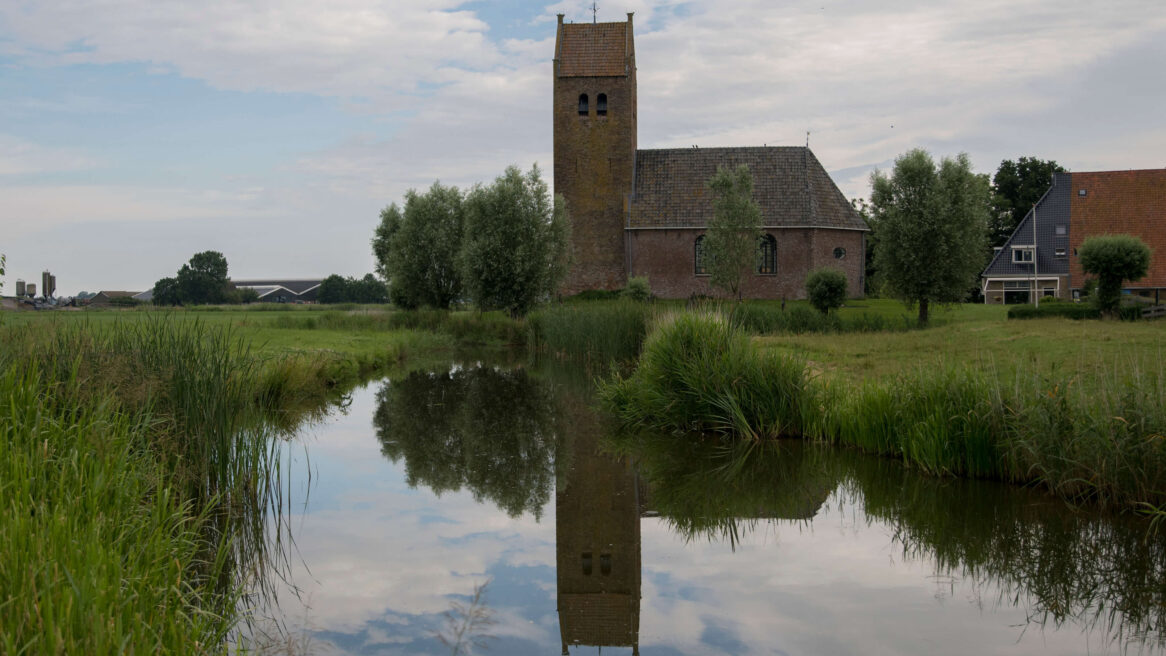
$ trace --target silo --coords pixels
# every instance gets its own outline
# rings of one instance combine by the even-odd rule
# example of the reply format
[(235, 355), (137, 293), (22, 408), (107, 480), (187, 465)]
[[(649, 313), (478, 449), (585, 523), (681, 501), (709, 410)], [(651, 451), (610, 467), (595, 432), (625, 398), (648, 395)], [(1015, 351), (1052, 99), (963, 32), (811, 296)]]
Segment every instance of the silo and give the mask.
[(17, 279), (16, 284), (16, 297), (24, 297), (26, 293), (26, 287), (24, 279)]
[(36, 297), (36, 283), (28, 283), (26, 286), (26, 292), (29, 297)]
[(47, 298), (52, 296), (55, 292), (55, 276), (53, 276), (49, 270), (43, 270), (42, 275), (41, 290), (43, 295)]

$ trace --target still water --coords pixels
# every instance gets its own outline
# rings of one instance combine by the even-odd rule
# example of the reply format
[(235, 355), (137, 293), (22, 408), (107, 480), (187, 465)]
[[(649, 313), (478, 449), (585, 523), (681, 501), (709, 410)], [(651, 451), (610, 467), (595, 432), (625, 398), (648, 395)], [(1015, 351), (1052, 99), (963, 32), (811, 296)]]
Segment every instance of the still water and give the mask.
[[(300, 654), (454, 654), (564, 654), (876, 654), (1062, 654), (1163, 652), (1162, 624), (1166, 613), (1166, 552), (1162, 538), (1147, 538), (1147, 523), (1072, 510), (1040, 493), (991, 483), (933, 479), (906, 470), (893, 461), (795, 443), (751, 447), (667, 436), (615, 436), (593, 407), (593, 392), (580, 372), (490, 366), (469, 362), (377, 381), (353, 392), (342, 407), (286, 445), (283, 520), (287, 561), (276, 604), (261, 611), (283, 627), (269, 645)], [(471, 616), (481, 621), (457, 635)]]

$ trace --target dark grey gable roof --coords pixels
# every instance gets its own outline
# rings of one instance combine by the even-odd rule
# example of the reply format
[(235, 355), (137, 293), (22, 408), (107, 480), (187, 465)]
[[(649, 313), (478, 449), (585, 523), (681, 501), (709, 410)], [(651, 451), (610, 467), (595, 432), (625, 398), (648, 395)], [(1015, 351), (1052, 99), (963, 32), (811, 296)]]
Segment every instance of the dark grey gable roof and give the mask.
[[(1069, 233), (1070, 225), (1071, 173), (1056, 173), (1053, 179), (1053, 184), (1036, 205), (1037, 275), (1064, 275), (1069, 273)], [(1032, 264), (1013, 263), (1012, 252), (1013, 246), (1033, 246), (1033, 210), (1030, 209), (1003, 247), (997, 252), (981, 277), (1017, 277), (1030, 276), (1034, 273)], [(1057, 248), (1065, 249), (1066, 256), (1057, 258), (1055, 254)], [(1065, 235), (1055, 235), (1057, 225), (1064, 226)]]
[(297, 295), (301, 295), (321, 284), (322, 279), (265, 279), (263, 280), (232, 280), (231, 282), (237, 287), (282, 287)]
[(628, 220), (628, 228), (705, 227), (713, 214), (712, 197), (706, 183), (721, 165), (734, 168), (742, 164), (748, 165), (754, 176), (754, 198), (761, 208), (764, 225), (770, 227), (816, 227), (864, 230), (870, 229), (840, 191), (810, 150), (804, 147), (731, 147), (642, 150), (636, 151), (634, 188)]

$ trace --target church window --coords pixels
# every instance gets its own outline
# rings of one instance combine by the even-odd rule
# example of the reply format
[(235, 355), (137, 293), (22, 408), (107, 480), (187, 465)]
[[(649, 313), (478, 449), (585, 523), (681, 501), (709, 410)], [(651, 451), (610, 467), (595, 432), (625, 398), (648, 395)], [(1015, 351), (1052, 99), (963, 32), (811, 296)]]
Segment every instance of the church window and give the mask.
[(602, 93), (597, 96), (597, 115), (601, 116), (605, 116), (607, 113), (607, 95)]
[(580, 94), (578, 102), (578, 111), (579, 115), (584, 116), (588, 115), (589, 111), (589, 100), (587, 94)]
[(708, 271), (706, 266), (704, 242), (705, 237), (703, 235), (696, 238), (694, 246), (694, 271), (696, 275), (707, 275)]
[(833, 251), (833, 255), (835, 258), (840, 260), (845, 258), (846, 254), (845, 248), (841, 247), (836, 247)]
[(757, 263), (757, 273), (762, 274), (776, 274), (776, 243), (775, 238), (771, 235), (763, 235), (759, 240), (758, 246)]

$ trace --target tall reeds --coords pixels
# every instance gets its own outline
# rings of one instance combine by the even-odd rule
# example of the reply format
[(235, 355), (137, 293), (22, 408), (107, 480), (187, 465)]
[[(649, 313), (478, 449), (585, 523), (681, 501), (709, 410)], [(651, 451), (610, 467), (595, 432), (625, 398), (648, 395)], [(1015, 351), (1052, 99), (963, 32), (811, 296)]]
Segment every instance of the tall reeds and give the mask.
[(607, 405), (624, 423), (638, 428), (671, 432), (706, 431), (737, 434), (753, 438), (801, 435), (807, 383), (804, 363), (783, 355), (759, 353), (746, 334), (731, 326), (725, 317), (712, 313), (680, 313), (663, 316), (645, 342), (637, 369), (626, 379), (618, 375), (600, 386), (600, 394)]
[(530, 348), (587, 361), (609, 362), (630, 360), (638, 355), (655, 311), (651, 304), (629, 299), (579, 302), (549, 306), (531, 313), (527, 318), (527, 343)]
[(0, 526), (0, 588), (7, 596), (0, 608), (5, 653), (146, 653), (218, 651), (236, 619), (245, 586), (271, 557), (265, 525), (270, 512), (283, 504), (276, 486), (279, 452), (262, 420), (263, 376), (247, 348), (226, 330), (154, 316), (137, 317), (112, 324), (47, 323), (5, 331), (0, 357), (0, 442), (0, 482), (3, 516)]
[(756, 350), (746, 335), (718, 314), (689, 313), (663, 318), (647, 339), (636, 370), (626, 378), (616, 375), (600, 389), (608, 409), (628, 427), (675, 433), (694, 431), (729, 434), (752, 440), (761, 437), (800, 436), (896, 457), (931, 474), (989, 478), (1043, 486), (1064, 499), (1116, 504), (1126, 507), (1159, 508), (1166, 504), (1166, 365), (1149, 372), (1134, 366), (1117, 366), (1103, 378), (1087, 380), (1068, 375), (1058, 378), (1022, 373), (1006, 382), (994, 371), (936, 363), (894, 378), (855, 385), (811, 379), (802, 361)]

